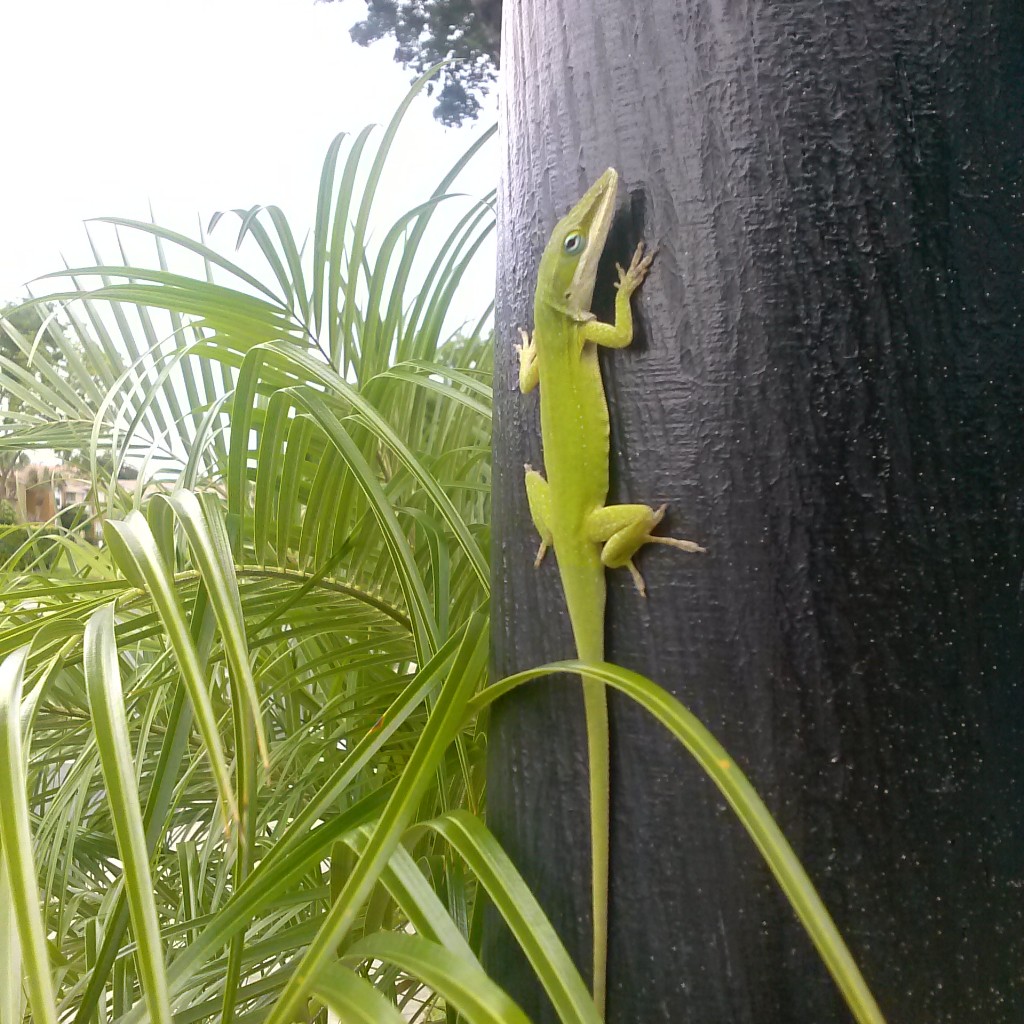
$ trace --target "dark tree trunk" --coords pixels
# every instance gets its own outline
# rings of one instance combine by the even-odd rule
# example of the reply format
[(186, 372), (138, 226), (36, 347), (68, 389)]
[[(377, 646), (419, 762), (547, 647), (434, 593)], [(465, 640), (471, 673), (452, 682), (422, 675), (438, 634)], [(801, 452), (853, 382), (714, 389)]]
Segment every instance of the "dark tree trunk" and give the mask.
[[(671, 502), (664, 531), (705, 542), (711, 552), (700, 559), (657, 547), (640, 556), (650, 598), (639, 599), (626, 572), (610, 574), (608, 658), (656, 679), (697, 713), (748, 772), (806, 865), (891, 1024), (1017, 1024), (1024, 1019), (1024, 736), (1022, 580), (1024, 569), (1024, 197), (1024, 6), (1020, 1), (886, 0), (714, 4), (675, 0), (507, 2), (503, 39), (505, 170), (501, 192), (494, 496), (494, 668), (497, 675), (573, 654), (554, 562), (536, 571), (521, 465), (542, 465), (536, 399), (515, 390), (516, 325), (530, 323), (537, 257), (554, 222), (607, 165), (618, 167), (627, 193), (609, 250), (621, 262), (641, 236), (661, 249), (637, 302), (640, 326), (631, 349), (601, 355), (612, 418), (612, 501)], [(621, 1024), (825, 1024), (849, 1020), (827, 975), (749, 841), (684, 752), (638, 709), (613, 696), (613, 882), (608, 1020)], [(590, 939), (585, 743), (578, 681), (544, 682), (520, 690), (495, 709), (490, 743), (489, 822), (541, 899), (587, 977)], [(507, 934), (492, 917), (485, 942), (489, 966), (537, 1022), (555, 1019)], [(599, 281), (596, 311), (607, 319), (613, 294), (609, 274)]]

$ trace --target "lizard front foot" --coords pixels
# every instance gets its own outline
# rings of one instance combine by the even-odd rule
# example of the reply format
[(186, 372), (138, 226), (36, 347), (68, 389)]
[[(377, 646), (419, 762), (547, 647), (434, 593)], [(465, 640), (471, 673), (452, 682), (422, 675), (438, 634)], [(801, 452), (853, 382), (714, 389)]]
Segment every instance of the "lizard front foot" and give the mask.
[(624, 290), (628, 296), (637, 290), (642, 283), (649, 271), (657, 251), (655, 248), (645, 253), (645, 244), (642, 240), (637, 246), (628, 269), (624, 270), (620, 264), (615, 264), (619, 277), (616, 288)]
[(523, 344), (514, 346), (519, 358), (519, 384), (521, 392), (526, 393), (536, 387), (539, 380), (539, 367), (537, 361), (537, 349), (534, 341), (525, 329), (519, 328), (520, 334), (523, 340)]

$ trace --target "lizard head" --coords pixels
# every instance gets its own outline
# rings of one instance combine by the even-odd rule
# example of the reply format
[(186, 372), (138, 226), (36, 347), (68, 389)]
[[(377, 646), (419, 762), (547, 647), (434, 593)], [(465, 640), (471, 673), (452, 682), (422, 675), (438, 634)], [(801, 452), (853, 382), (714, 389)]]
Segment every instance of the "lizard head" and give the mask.
[(566, 310), (571, 314), (580, 315), (589, 313), (595, 285), (598, 265), (613, 218), (618, 182), (618, 172), (610, 167), (589, 189), (568, 214), (559, 221), (552, 234), (541, 259), (538, 278), (544, 285), (544, 298), (553, 305)]

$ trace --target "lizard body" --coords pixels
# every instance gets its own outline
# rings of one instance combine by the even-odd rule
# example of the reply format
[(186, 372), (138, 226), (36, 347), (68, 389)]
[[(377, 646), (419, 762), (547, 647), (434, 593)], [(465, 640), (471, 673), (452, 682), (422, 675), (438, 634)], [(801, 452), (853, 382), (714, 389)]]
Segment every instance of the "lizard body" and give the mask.
[[(554, 549), (579, 659), (590, 662), (604, 661), (605, 569), (627, 566), (641, 595), (646, 591), (632, 557), (645, 543), (658, 542), (696, 553), (705, 550), (693, 542), (651, 535), (665, 511), (638, 504), (606, 505), (609, 482), (609, 417), (596, 346), (619, 348), (629, 345), (633, 337), (631, 297), (646, 275), (654, 256), (639, 245), (627, 270), (619, 266), (614, 324), (599, 322), (590, 311), (598, 265), (612, 221), (618, 184), (618, 173), (610, 167), (555, 228), (541, 258), (535, 297), (533, 337), (522, 332), (524, 344), (518, 347), (520, 391), (527, 393), (540, 384), (540, 416), (546, 478), (526, 465), (526, 487), (531, 515), (542, 541), (535, 562), (539, 566), (549, 546)], [(607, 696), (603, 684), (584, 680), (584, 706), (588, 740), (591, 827), (594, 1000), (602, 1017), (605, 1011), (608, 925), (609, 761)]]

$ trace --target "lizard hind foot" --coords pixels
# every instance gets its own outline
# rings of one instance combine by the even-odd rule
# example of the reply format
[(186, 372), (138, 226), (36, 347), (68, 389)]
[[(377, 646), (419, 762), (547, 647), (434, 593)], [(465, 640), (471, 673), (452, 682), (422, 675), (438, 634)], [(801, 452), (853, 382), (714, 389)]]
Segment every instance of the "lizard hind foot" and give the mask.
[[(655, 536), (648, 533), (647, 542), (657, 543), (673, 547), (691, 553), (706, 553), (707, 549), (692, 541), (667, 537)], [(650, 529), (653, 530), (662, 520), (668, 507), (666, 502), (660, 506), (654, 513)]]

